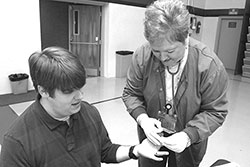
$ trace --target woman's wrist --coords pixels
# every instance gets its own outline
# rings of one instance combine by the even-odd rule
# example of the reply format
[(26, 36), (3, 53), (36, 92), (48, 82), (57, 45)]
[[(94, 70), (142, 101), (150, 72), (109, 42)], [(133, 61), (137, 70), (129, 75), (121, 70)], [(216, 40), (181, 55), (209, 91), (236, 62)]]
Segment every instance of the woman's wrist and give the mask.
[(139, 126), (140, 125), (141, 126), (143, 120), (148, 119), (149, 118), (147, 114), (143, 113), (144, 114), (140, 114), (137, 118), (136, 120)]

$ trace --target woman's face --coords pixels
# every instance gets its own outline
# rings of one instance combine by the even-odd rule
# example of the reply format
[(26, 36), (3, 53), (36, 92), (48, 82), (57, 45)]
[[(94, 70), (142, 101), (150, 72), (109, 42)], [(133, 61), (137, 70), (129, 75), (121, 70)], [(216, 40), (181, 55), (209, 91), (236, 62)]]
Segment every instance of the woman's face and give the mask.
[(165, 67), (172, 67), (176, 65), (184, 56), (185, 50), (186, 45), (181, 42), (175, 41), (177, 42), (170, 42), (165, 38), (160, 38), (160, 39), (150, 43), (151, 48), (154, 55), (156, 57), (162, 62)]

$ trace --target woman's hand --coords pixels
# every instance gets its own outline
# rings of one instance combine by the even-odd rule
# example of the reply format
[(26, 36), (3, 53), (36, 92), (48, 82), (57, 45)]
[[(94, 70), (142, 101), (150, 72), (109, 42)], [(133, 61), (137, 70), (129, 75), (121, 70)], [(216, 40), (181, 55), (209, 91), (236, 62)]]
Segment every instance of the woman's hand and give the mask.
[(136, 146), (134, 150), (135, 151), (135, 155), (140, 156), (141, 156), (152, 159), (156, 161), (161, 161), (163, 160), (162, 156), (170, 154), (166, 151), (157, 151), (159, 150), (161, 146), (159, 146), (155, 145), (148, 140), (149, 139), (144, 139), (142, 143)]
[(190, 139), (186, 133), (184, 132), (180, 132), (176, 133), (168, 137), (162, 137), (162, 141), (161, 139), (163, 146), (164, 146), (171, 150), (175, 152), (180, 153), (187, 147), (189, 147), (191, 143), (190, 144)]
[(162, 145), (161, 138), (161, 136), (159, 135), (163, 130), (163, 128), (161, 126), (161, 122), (154, 118), (150, 118), (145, 114), (140, 114), (142, 115), (138, 116), (137, 121), (138, 123), (144, 131), (145, 134), (150, 142), (151, 142), (155, 145)]

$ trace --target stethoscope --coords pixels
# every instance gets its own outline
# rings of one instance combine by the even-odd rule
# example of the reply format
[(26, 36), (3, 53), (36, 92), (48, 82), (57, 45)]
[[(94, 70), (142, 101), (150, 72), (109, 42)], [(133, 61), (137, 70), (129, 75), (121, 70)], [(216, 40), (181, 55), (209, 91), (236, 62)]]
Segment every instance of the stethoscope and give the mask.
[[(181, 61), (180, 59), (177, 63), (178, 63), (177, 70), (175, 72), (171, 72), (168, 66), (167, 65), (167, 70), (170, 75), (171, 75), (172, 81), (172, 86), (171, 84), (172, 88), (172, 103), (171, 105), (171, 101), (169, 101), (164, 105), (164, 109), (168, 112), (165, 114), (169, 114), (169, 111), (173, 108), (174, 102), (174, 82), (175, 84), (174, 80), (174, 76), (180, 71)], [(153, 53), (154, 52), (151, 52), (151, 56), (153, 56), (156, 58), (156, 55), (155, 57)]]
[(167, 114), (171, 114), (171, 115), (175, 113), (169, 113), (169, 111), (173, 108), (174, 102), (174, 77), (177, 73), (178, 75), (178, 73), (180, 69), (180, 64), (181, 66), (180, 60), (178, 63), (177, 70), (174, 72), (172, 72), (170, 71), (168, 66), (167, 65), (167, 70), (170, 75), (171, 75), (172, 81), (172, 86), (171, 84), (172, 88), (172, 105), (170, 101), (167, 102), (164, 107), (167, 111)]

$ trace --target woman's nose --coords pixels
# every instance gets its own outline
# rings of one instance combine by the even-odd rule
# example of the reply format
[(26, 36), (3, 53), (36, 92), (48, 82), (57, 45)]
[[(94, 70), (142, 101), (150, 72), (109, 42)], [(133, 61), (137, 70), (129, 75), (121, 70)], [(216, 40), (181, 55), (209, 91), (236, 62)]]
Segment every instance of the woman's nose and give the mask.
[(167, 53), (165, 53), (162, 52), (161, 51), (160, 56), (161, 61), (165, 62), (164, 61), (169, 59), (169, 57)]

